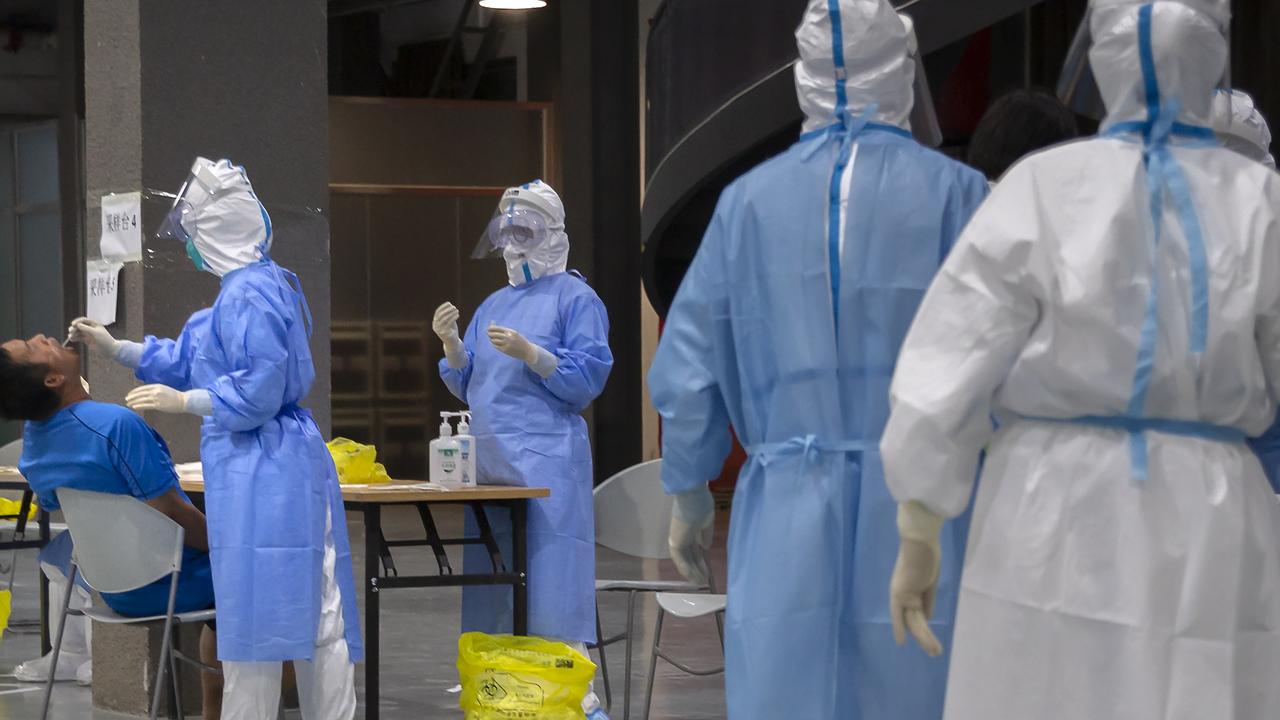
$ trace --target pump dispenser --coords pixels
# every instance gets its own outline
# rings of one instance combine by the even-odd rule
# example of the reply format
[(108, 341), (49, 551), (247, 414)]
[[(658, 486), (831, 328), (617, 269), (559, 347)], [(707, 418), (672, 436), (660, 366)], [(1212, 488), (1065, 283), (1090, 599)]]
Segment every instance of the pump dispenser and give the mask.
[(456, 414), (441, 411), (441, 423), (439, 429), (439, 437), (431, 442), (429, 447), (430, 465), (430, 481), (448, 487), (457, 487), (461, 485), (462, 474), (459, 441), (453, 437), (452, 427), (448, 419)]
[(474, 438), (470, 433), (471, 412), (464, 411), (454, 414), (459, 418), (457, 439), (460, 455), (461, 475), (460, 482), (462, 487), (473, 487), (477, 485), (477, 462), (475, 452), (476, 447)]

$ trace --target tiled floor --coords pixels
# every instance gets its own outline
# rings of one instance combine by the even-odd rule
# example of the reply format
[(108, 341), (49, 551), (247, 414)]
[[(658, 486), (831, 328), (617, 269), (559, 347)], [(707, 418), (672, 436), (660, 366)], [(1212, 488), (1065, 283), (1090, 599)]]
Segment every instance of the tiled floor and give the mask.
[[(382, 595), (382, 717), (386, 720), (462, 719), (455, 696), (447, 691), (456, 684), (455, 659), (461, 596), (455, 589), (389, 590)], [(722, 675), (700, 678), (687, 676), (662, 662), (658, 666), (651, 720), (717, 720), (725, 717)], [(707, 619), (684, 622), (669, 619), (664, 630), (664, 648), (695, 666), (715, 666), (722, 662), (714, 621)], [(637, 614), (631, 718), (642, 720), (644, 686), (656, 606), (648, 597)], [(598, 547), (598, 576), (602, 578), (650, 578), (679, 579), (671, 562), (636, 560)], [(56, 688), (51, 716), (59, 720), (119, 720), (120, 715), (92, 709), (90, 690), (62, 683)], [(0, 677), (0, 720), (25, 720), (39, 717), (41, 694), (36, 686), (24, 686)], [(36, 605), (34, 552), (20, 555), (13, 616), (16, 621), (35, 619)], [(9, 673), (14, 665), (37, 654), (38, 636), (28, 632), (7, 632), (0, 647), (0, 675)], [(392, 511), (383, 515), (388, 537), (407, 537), (422, 533), (415, 513)], [(623, 644), (610, 646), (608, 659), (615, 692), (612, 720), (622, 720)], [(600, 602), (605, 634), (618, 633), (625, 620), (625, 597), (604, 595)], [(434, 562), (419, 548), (397, 549), (397, 563), (402, 573), (433, 572)], [(723, 544), (726, 517), (722, 517), (712, 563), (723, 583), (725, 558)], [(353, 514), (350, 527), (357, 564), (363, 557), (363, 530)], [(461, 522), (461, 515), (440, 513), (437, 518), (442, 534), (455, 534)], [(363, 668), (357, 667), (357, 693), (363, 694)], [(603, 698), (603, 689), (597, 677), (597, 690)], [(455, 557), (454, 566), (461, 567), (461, 557)], [(363, 698), (357, 716), (363, 716)]]

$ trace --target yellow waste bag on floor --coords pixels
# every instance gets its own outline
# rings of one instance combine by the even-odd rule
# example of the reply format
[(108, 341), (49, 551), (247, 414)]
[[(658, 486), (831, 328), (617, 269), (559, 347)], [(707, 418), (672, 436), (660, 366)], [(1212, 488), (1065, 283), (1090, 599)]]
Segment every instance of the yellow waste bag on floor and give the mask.
[(338, 437), (327, 444), (337, 470), (340, 484), (372, 484), (387, 483), (391, 480), (382, 464), (376, 462), (376, 447), (362, 444), (346, 438)]
[(585, 717), (581, 705), (597, 666), (567, 644), (536, 638), (470, 632), (460, 636), (457, 665), (462, 684), (461, 705), (467, 720), (581, 720)]
[(0, 590), (0, 636), (4, 631), (8, 629), (11, 612), (12, 594), (11, 590)]

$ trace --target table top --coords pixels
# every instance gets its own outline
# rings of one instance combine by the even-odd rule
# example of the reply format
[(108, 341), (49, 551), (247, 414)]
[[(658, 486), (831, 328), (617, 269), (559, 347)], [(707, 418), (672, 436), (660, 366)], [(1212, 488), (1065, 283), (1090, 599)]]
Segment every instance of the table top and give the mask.
[[(386, 504), (479, 502), (511, 500), (523, 500), (547, 497), (551, 494), (549, 488), (488, 485), (466, 488), (448, 489), (419, 482), (393, 481), (392, 483), (376, 485), (343, 485), (342, 490), (344, 503)], [(180, 474), (181, 487), (188, 493), (204, 493), (204, 484), (202, 476), (198, 470), (182, 468)], [(20, 489), (27, 483), (16, 468), (0, 466), (0, 486)]]

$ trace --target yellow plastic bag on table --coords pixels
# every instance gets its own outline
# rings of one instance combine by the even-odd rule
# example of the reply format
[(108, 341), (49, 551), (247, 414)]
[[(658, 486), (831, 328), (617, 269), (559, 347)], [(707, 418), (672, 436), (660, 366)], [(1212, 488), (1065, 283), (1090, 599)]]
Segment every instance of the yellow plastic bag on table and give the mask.
[(596, 665), (566, 644), (537, 638), (469, 632), (460, 637), (457, 664), (462, 686), (461, 705), (467, 720), (582, 720), (584, 716), (581, 704), (596, 670)]
[[(4, 498), (0, 498), (0, 517), (16, 518), (21, 513), (21, 501)], [(38, 512), (37, 503), (33, 500), (29, 507), (28, 520), (35, 519)]]
[(391, 481), (383, 465), (376, 462), (376, 450), (374, 446), (362, 444), (346, 438), (339, 437), (330, 441), (327, 445), (338, 473), (340, 484), (370, 484), (387, 483)]

